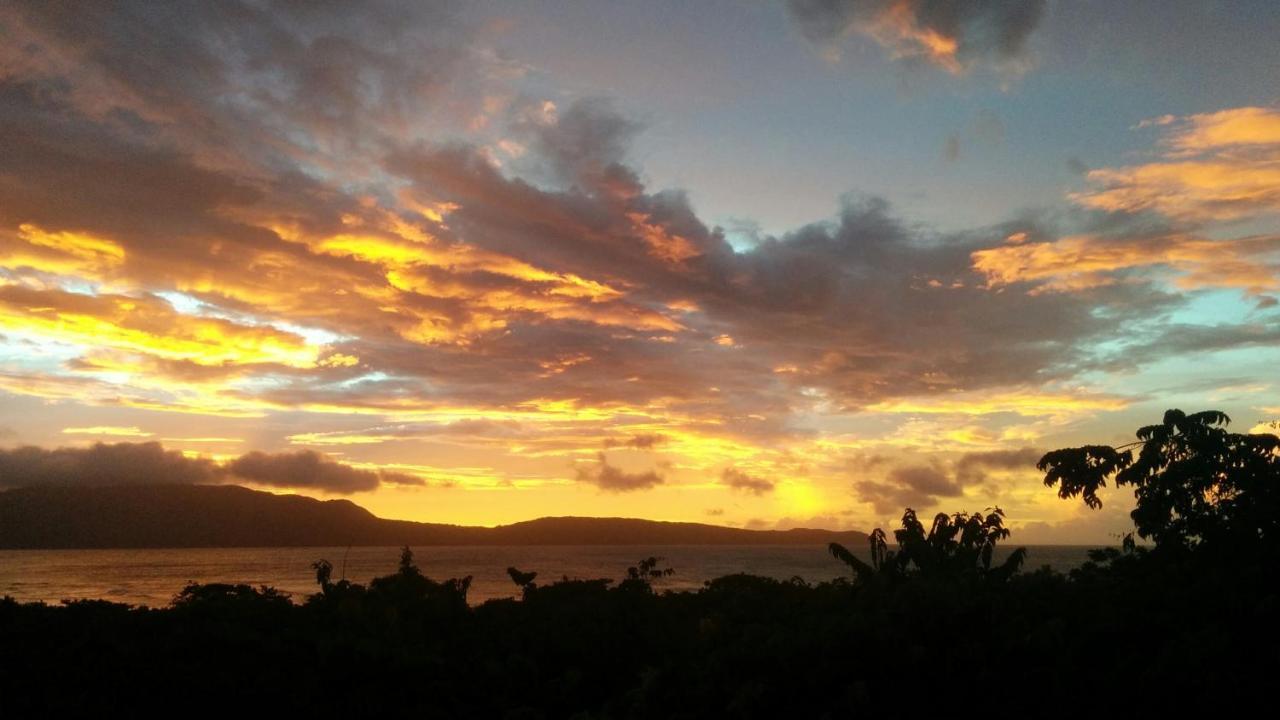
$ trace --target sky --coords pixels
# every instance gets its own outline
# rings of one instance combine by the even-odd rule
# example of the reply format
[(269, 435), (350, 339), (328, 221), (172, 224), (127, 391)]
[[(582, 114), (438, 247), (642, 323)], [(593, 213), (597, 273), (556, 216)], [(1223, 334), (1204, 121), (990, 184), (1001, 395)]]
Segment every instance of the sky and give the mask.
[(1280, 9), (1271, 2), (828, 0), (668, 2), (228, 2), (0, 5), (0, 483), (232, 482), (270, 491), (348, 498), (384, 517), (490, 526), (549, 515), (626, 516), (761, 528), (888, 528), (908, 506), (925, 513), (1003, 508), (1019, 543), (1100, 543), (1130, 529), (1126, 489), (1105, 493), (1101, 511), (1059, 499), (1033, 466), (1044, 451), (1072, 445), (1127, 442), (1169, 408), (1227, 411), (1237, 432), (1274, 432), (1280, 413)]

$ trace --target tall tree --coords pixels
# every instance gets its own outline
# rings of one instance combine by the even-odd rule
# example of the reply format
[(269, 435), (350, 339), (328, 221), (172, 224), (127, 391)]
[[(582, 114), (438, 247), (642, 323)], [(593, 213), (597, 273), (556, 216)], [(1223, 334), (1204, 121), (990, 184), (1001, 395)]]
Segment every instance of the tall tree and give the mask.
[(1094, 445), (1056, 450), (1045, 454), (1036, 467), (1045, 472), (1045, 485), (1057, 485), (1060, 498), (1081, 497), (1091, 509), (1103, 505), (1097, 493), (1112, 478), (1117, 486), (1133, 486), (1136, 503), (1132, 516), (1138, 536), (1153, 540), (1158, 547), (1187, 549), (1208, 546), (1236, 549), (1280, 544), (1280, 438), (1270, 434), (1237, 434), (1225, 430), (1231, 419), (1219, 410), (1188, 414), (1176, 409), (1166, 411), (1162, 423), (1138, 429), (1137, 442), (1117, 447)]

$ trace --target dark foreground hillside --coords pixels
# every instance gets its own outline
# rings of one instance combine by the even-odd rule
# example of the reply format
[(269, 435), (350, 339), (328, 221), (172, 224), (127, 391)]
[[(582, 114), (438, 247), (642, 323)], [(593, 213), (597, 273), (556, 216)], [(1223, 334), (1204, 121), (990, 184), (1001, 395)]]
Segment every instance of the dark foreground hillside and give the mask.
[(1046, 571), (1021, 572), (1022, 548), (995, 563), (995, 547), (1009, 537), (1002, 512), (937, 514), (928, 526), (910, 509), (891, 537), (877, 528), (859, 549), (832, 542), (828, 550), (850, 568), (849, 580), (812, 585), (746, 576), (717, 578), (698, 592), (657, 594), (651, 584), (668, 570), (654, 557), (627, 568), (619, 582), (538, 578), (534, 568), (508, 569), (522, 599), (466, 605), (470, 578), (434, 581), (420, 574), (407, 547), (398, 572), (363, 585), (332, 580), (332, 564), (314, 564), (319, 592), (298, 604), (267, 587), (189, 585), (167, 609), (142, 609), (91, 601), (53, 607), (0, 600), (0, 717), (187, 715), (490, 718), (828, 718), (924, 715), (1011, 717), (1216, 717), (1267, 712), (1280, 668), (1280, 605), (1274, 573), (1280, 562), (1280, 437), (1229, 433), (1223, 413), (1168, 411), (1160, 424), (1138, 429), (1138, 442), (1118, 447), (1092, 445), (1049, 452), (1037, 465), (1061, 497), (1099, 507), (1098, 489), (1109, 483), (1135, 489), (1134, 532), (1121, 550), (1098, 551), (1090, 562), (1066, 576)]
[(939, 709), (969, 714), (1048, 716), (1217, 712), (1268, 696), (1280, 660), (1277, 603), (1269, 566), (1244, 564), (1229, 570), (1144, 556), (1141, 552), (1092, 563), (1069, 577), (1043, 571), (996, 579), (986, 572), (808, 585), (747, 576), (720, 577), (697, 593), (654, 594), (648, 580), (658, 570), (642, 565), (622, 582), (562, 581), (545, 585), (513, 572), (526, 587), (523, 598), (466, 607), (466, 580), (439, 583), (426, 579), (407, 561), (399, 573), (362, 586), (325, 581), (320, 592), (299, 606), (265, 588), (192, 585), (168, 609), (144, 610), (101, 602), (78, 602), (59, 607), (0, 601), (0, 716), (17, 718), (108, 711), (205, 713), (496, 718), (629, 717), (841, 718)]

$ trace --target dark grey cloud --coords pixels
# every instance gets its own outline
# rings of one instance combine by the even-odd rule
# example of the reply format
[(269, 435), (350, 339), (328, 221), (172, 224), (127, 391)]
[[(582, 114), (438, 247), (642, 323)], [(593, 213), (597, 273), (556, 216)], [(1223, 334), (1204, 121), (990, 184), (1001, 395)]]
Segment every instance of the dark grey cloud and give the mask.
[(242, 456), (228, 463), (224, 468), (230, 476), (258, 484), (347, 494), (376, 489), (380, 484), (423, 485), (422, 479), (401, 473), (358, 469), (329, 459), (313, 451), (303, 451), (272, 454), (255, 451)]
[(881, 479), (866, 479), (853, 482), (855, 493), (863, 500), (872, 504), (876, 512), (886, 514), (895, 513), (909, 507), (919, 510), (937, 505), (945, 499), (961, 497), (966, 489), (981, 485), (988, 480), (988, 471), (1034, 470), (1035, 464), (1043, 454), (1042, 450), (1026, 447), (1020, 449), (964, 453), (948, 464), (938, 463), (894, 467)]
[(987, 479), (987, 470), (1014, 470), (1035, 471), (1035, 465), (1044, 454), (1045, 450), (1028, 447), (1018, 448), (1020, 449), (965, 453), (955, 462), (955, 477), (958, 485), (969, 486), (980, 484)]
[(592, 466), (579, 466), (576, 471), (577, 481), (597, 485), (600, 489), (612, 492), (626, 492), (647, 489), (665, 483), (665, 478), (655, 470), (633, 473), (627, 472), (609, 463), (604, 453), (597, 453), (597, 462)]
[(1028, 40), (1042, 18), (1045, 0), (787, 0), (787, 6), (792, 20), (808, 40), (830, 47), (838, 44), (855, 32), (870, 36), (898, 58), (934, 63), (956, 73), (981, 64), (1006, 66), (1024, 61)]
[(934, 465), (895, 467), (881, 480), (856, 480), (853, 487), (860, 498), (871, 503), (876, 513), (889, 514), (899, 512), (908, 507), (919, 509), (936, 504), (940, 498), (959, 497), (963, 491), (962, 486), (947, 474), (944, 468)]
[(550, 117), (543, 111), (537, 109), (519, 114), (512, 127), (517, 136), (528, 140), (532, 157), (542, 162), (549, 177), (560, 186), (590, 193), (626, 194), (640, 191), (640, 185), (635, 173), (625, 163), (626, 155), (632, 140), (641, 129), (639, 124), (619, 113), (607, 98), (586, 98), (574, 102), (562, 111), (550, 111)]
[(216, 482), (220, 476), (220, 468), (212, 460), (187, 458), (179, 451), (165, 450), (159, 442), (140, 443), (96, 444), (87, 448), (61, 448), (49, 450), (30, 445), (9, 450), (0, 449), (0, 487), (16, 487), (34, 485), (190, 484)]
[(267, 486), (315, 490), (343, 494), (371, 490), (383, 483), (422, 485), (421, 479), (402, 473), (354, 468), (309, 451), (273, 454), (254, 451), (222, 465), (208, 458), (191, 458), (176, 450), (165, 450), (159, 442), (99, 444), (84, 448), (71, 447), (52, 449), (29, 446), (0, 450), (0, 488), (39, 485), (207, 484), (244, 481)]
[[(250, 142), (274, 166), (290, 167), (303, 155), (344, 154), (386, 136), (408, 133), (411, 121), (432, 113), (442, 92), (464, 80), (475, 59), (465, 49), (470, 30), (457, 16), (452, 2), (415, 3), (375, 0), (354, 8), (339, 4), (230, 0), (217, 3), (186, 1), (159, 4), (139, 1), (78, 6), (60, 3), (12, 3), (4, 10), (4, 25), (13, 42), (5, 53), (45, 90), (64, 94), (88, 115), (108, 121), (137, 136), (181, 132), (185, 142), (197, 141), (200, 152), (224, 160)], [(453, 103), (469, 99), (459, 94)]]
[(760, 495), (773, 491), (775, 483), (769, 480), (752, 475), (735, 468), (730, 467), (723, 470), (721, 476), (721, 483), (733, 489)]

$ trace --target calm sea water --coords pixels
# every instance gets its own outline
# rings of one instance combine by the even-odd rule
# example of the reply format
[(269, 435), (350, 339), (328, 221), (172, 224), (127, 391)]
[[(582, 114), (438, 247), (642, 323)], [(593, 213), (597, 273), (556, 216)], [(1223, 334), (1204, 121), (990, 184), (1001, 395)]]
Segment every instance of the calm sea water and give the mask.
[[(64, 599), (100, 599), (154, 607), (165, 606), (187, 582), (220, 582), (268, 585), (292, 594), (297, 601), (317, 590), (311, 563), (322, 557), (334, 563), (334, 576), (362, 583), (396, 570), (400, 549), (392, 547), (355, 547), (348, 548), (257, 548), (106, 550), (0, 550), (0, 593), (22, 601), (57, 602)], [(621, 579), (629, 566), (648, 554), (661, 555), (676, 573), (657, 584), (659, 589), (686, 590), (699, 588), (707, 580), (729, 574), (746, 573), (785, 579), (797, 576), (811, 582), (830, 580), (849, 572), (821, 546), (663, 546), (657, 547), (617, 546), (453, 547), (419, 548), (414, 558), (424, 573), (436, 580), (473, 575), (469, 599), (473, 603), (514, 596), (517, 590), (505, 572), (508, 566), (539, 573), (538, 581), (544, 583), (563, 577)], [(1031, 546), (1026, 569), (1047, 565), (1064, 572), (1085, 562), (1088, 546)]]

